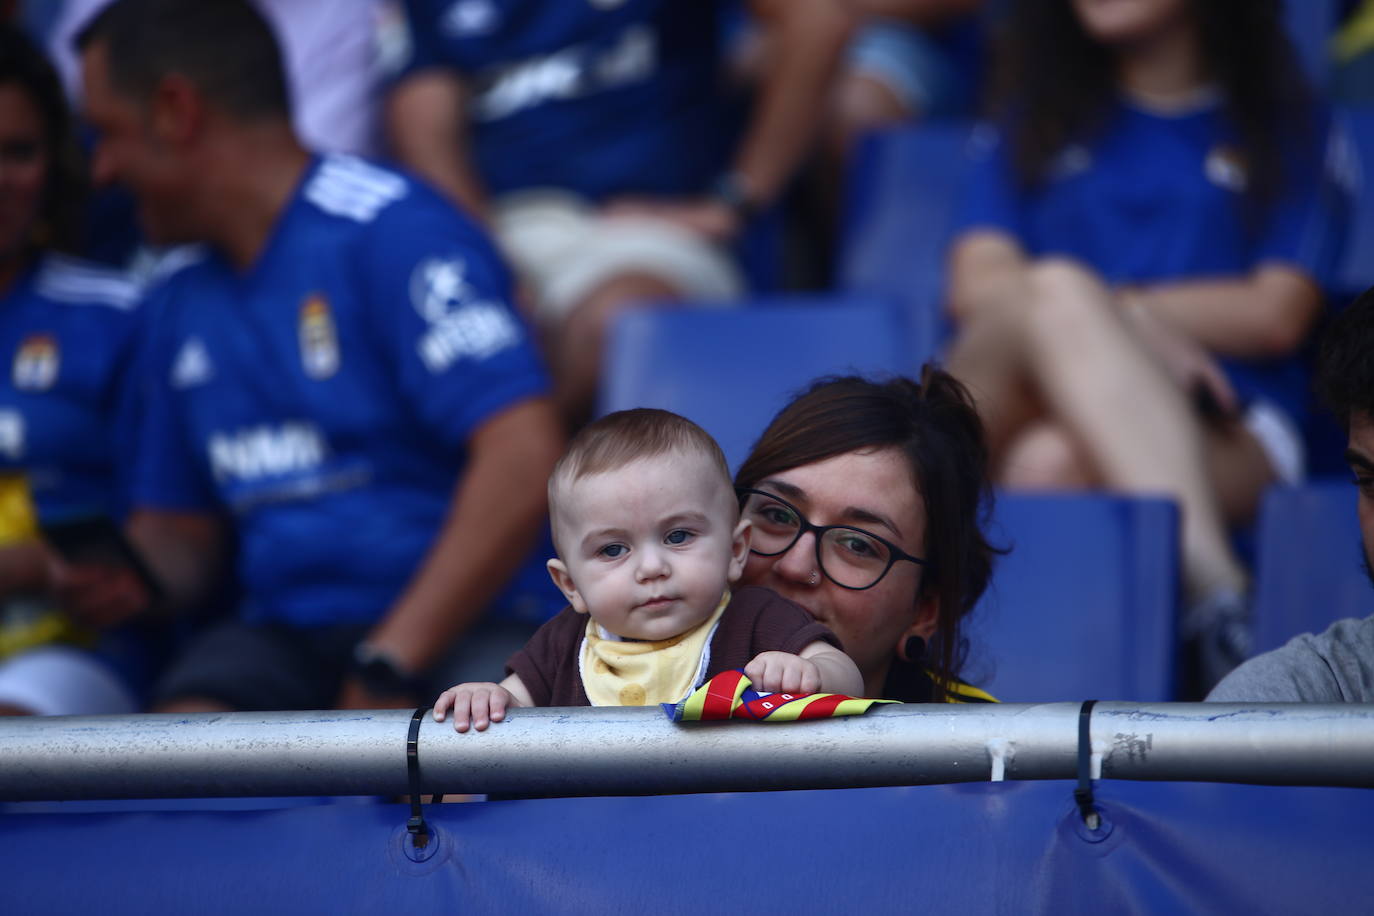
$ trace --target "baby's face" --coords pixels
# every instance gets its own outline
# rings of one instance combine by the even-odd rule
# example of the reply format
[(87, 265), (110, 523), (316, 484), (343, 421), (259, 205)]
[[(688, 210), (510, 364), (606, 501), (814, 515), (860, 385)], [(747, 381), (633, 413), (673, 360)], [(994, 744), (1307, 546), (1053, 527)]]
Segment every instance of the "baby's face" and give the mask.
[(736, 521), (736, 498), (720, 470), (702, 455), (672, 453), (634, 462), (619, 469), (585, 477), (564, 486), (560, 499), (556, 536), (561, 558), (549, 562), (551, 575), (577, 611), (590, 614), (602, 627), (623, 638), (658, 641), (681, 634), (710, 617), (728, 584), (739, 578), (748, 552), (748, 524)]

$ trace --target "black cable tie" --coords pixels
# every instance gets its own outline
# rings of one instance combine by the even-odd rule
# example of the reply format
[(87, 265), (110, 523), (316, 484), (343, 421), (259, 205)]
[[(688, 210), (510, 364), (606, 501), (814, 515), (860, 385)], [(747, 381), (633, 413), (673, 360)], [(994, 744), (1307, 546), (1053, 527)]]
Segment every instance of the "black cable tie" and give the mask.
[(1101, 818), (1094, 806), (1094, 799), (1091, 775), (1091, 749), (1090, 732), (1091, 712), (1098, 700), (1087, 700), (1081, 705), (1078, 722), (1077, 767), (1078, 784), (1073, 794), (1083, 821), (1089, 830), (1097, 830), (1101, 823)]
[(410, 723), (406, 747), (407, 767), (410, 793), (411, 815), (407, 824), (407, 829), (412, 838), (413, 845), (418, 849), (423, 849), (428, 845), (430, 838), (430, 831), (422, 812), (422, 800), (420, 789), (418, 752), (418, 739), (421, 721), (430, 708), (421, 706), (414, 711)]

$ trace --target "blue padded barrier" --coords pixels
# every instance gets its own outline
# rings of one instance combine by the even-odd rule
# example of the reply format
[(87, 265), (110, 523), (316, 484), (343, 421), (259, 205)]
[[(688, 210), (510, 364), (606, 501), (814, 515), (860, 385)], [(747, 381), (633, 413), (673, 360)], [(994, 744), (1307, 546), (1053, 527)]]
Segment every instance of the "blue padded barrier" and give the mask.
[(945, 259), (952, 226), (969, 169), (966, 148), (972, 128), (971, 121), (933, 122), (878, 131), (866, 136), (856, 152), (847, 179), (843, 237), (837, 265), (837, 287), (851, 293), (887, 296), (901, 306), (915, 343), (925, 348), (912, 353), (917, 364), (931, 357), (949, 333), (943, 313)]
[(792, 298), (757, 301), (732, 309), (675, 308), (638, 310), (625, 314), (611, 330), (600, 402), (601, 413), (640, 406), (670, 409), (696, 421), (719, 441), (733, 470), (741, 462), (775, 413), (818, 375), (841, 373), (897, 374), (909, 369), (900, 320), (894, 309), (874, 297), (824, 298)]
[(1360, 532), (1356, 510), (1356, 489), (1344, 480), (1323, 480), (1296, 487), (1272, 487), (1264, 498), (1258, 526), (1254, 599), (1254, 653), (1275, 649), (1302, 632), (1322, 632), (1332, 621), (1345, 617), (1364, 617), (1374, 611), (1374, 593), (1363, 570)]
[(533, 800), (438, 806), (427, 814), (438, 835), (424, 862), (408, 856), (402, 805), (312, 807), (272, 811), (0, 816), (1, 912), (35, 914), (558, 913), (562, 914), (833, 913), (877, 914), (919, 912), (972, 914), (1231, 913), (1294, 914), (1361, 911), (1369, 898), (1368, 866), (1374, 853), (1374, 794), (1366, 790), (1106, 781), (1095, 787), (1103, 829), (1087, 832), (1073, 804), (1071, 783), (1055, 781), (750, 794)]
[(1107, 495), (1106, 494), (1001, 494), (988, 532), (995, 545), (1014, 549), (999, 560), (990, 590), (977, 607), (967, 629), (971, 649), (964, 676), (1006, 703), (1103, 699), (1147, 702), (1173, 699), (1178, 577), (1178, 512), (1172, 501)]

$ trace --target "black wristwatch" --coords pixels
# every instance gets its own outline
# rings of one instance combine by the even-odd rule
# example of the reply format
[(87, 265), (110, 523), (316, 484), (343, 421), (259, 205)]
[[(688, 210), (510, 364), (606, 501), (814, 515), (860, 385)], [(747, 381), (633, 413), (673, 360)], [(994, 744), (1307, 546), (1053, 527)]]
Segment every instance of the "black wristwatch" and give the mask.
[(717, 177), (710, 187), (710, 195), (732, 210), (741, 223), (746, 222), (760, 210), (759, 202), (750, 196), (740, 175), (735, 172), (727, 172)]
[(424, 698), (426, 686), (423, 679), (401, 668), (387, 653), (363, 641), (354, 647), (352, 673), (369, 693), (383, 697), (406, 696)]

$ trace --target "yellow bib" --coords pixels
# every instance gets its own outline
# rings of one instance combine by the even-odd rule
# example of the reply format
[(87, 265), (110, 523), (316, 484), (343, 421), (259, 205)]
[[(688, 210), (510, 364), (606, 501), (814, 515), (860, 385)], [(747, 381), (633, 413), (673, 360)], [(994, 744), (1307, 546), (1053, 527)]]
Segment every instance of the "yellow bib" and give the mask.
[(603, 636), (601, 628), (589, 617), (579, 657), (580, 674), (585, 693), (592, 706), (636, 706), (680, 702), (700, 684), (709, 666), (709, 646), (717, 625), (732, 596), (728, 588), (712, 615), (696, 627), (680, 635), (661, 641), (622, 641), (610, 636)]

